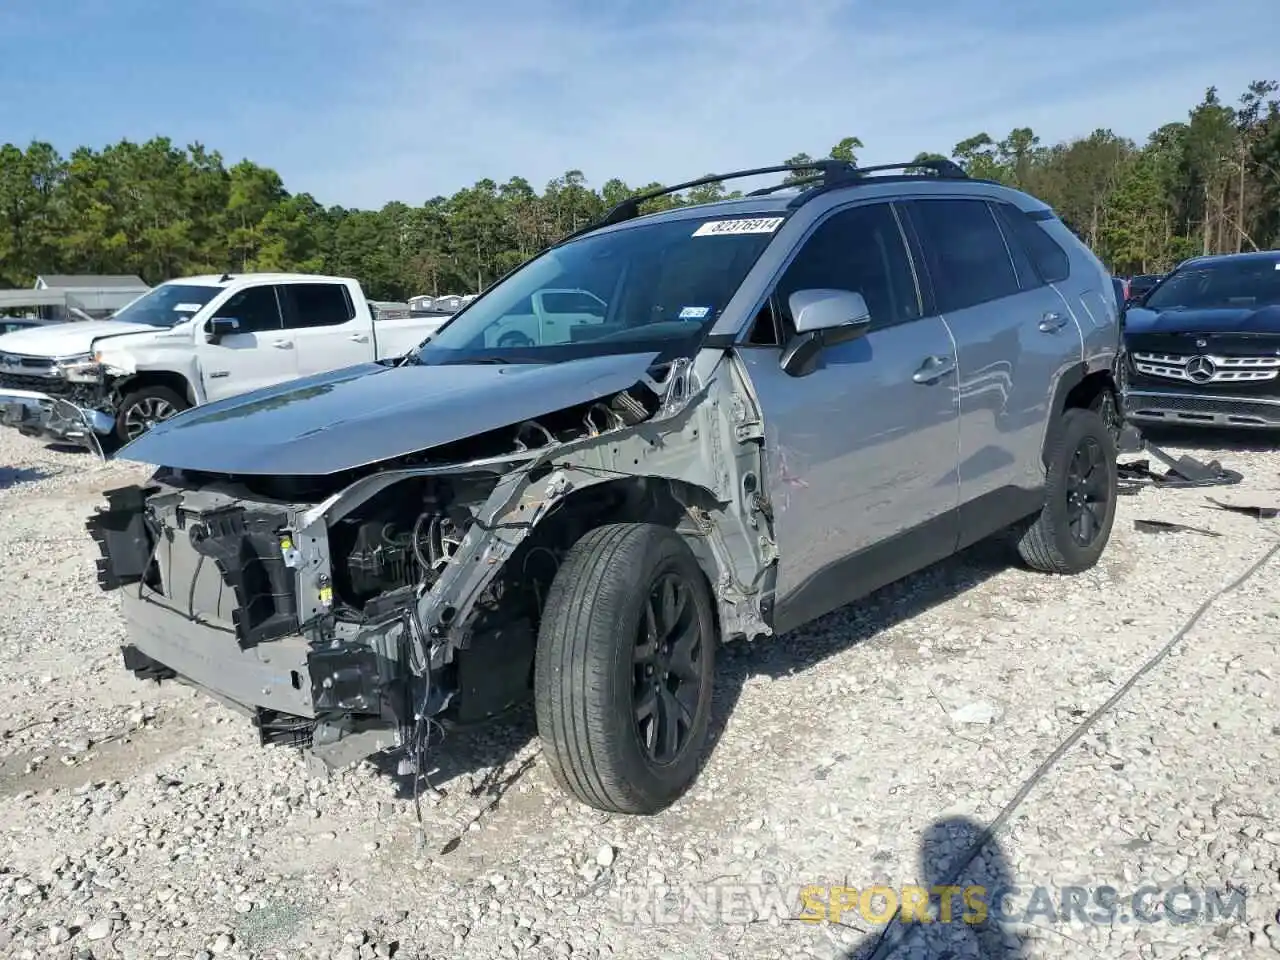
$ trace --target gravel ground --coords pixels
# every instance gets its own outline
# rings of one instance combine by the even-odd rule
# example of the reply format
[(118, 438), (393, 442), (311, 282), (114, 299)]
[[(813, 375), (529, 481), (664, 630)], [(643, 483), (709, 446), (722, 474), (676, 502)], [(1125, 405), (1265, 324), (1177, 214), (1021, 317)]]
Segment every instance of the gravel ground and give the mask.
[[(97, 591), (85, 518), (106, 488), (134, 481), (142, 470), (53, 449), (0, 430), (0, 957), (364, 958), (375, 957), (864, 957), (883, 930), (853, 908), (832, 922), (801, 922), (800, 886), (889, 887), (953, 882), (977, 830), (999, 820), (994, 838), (959, 882), (1020, 887), (1008, 917), (981, 924), (915, 924), (895, 957), (1238, 957), (1280, 953), (1280, 652), (1280, 555), (1218, 601), (1132, 685), (1207, 600), (1280, 543), (1280, 523), (1217, 510), (1204, 499), (1280, 506), (1280, 451), (1244, 442), (1208, 453), (1247, 476), (1241, 487), (1210, 490), (1147, 490), (1123, 499), (1112, 546), (1095, 572), (1068, 580), (1011, 569), (998, 545), (986, 544), (778, 641), (726, 648), (720, 661), (716, 743), (695, 790), (665, 814), (649, 820), (606, 816), (565, 800), (539, 760), (532, 718), (453, 740), (421, 801), (422, 831), (407, 786), (372, 761), (320, 780), (287, 748), (260, 748), (248, 723), (186, 687), (137, 682), (117, 662), (122, 633), (116, 600)], [(1122, 908), (1109, 920), (1058, 916), (1069, 888), (1114, 887), (1124, 899), (1151, 883), (1155, 907), (1175, 887), (1245, 891), (1244, 913), (1213, 916), (1186, 894), (1141, 922)], [(1221, 536), (1134, 531), (1137, 517), (1210, 527)]]

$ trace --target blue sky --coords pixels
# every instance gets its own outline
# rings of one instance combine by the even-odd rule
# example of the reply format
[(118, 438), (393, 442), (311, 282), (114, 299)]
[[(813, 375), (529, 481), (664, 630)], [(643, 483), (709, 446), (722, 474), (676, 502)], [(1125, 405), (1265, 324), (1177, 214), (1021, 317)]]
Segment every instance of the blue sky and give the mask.
[(901, 0), (897, 3), (820, 0), (604, 0), (425, 0), (9, 0), (0, 3), (0, 141), (48, 140), (61, 150), (163, 134), (182, 144), (199, 141), (233, 161), (245, 157), (277, 169), (293, 192), (310, 192), (325, 204), (369, 207), (394, 199), (416, 204), (487, 177), (525, 176), (537, 187), (568, 169), (581, 169), (594, 186), (615, 175), (632, 184), (689, 179), (709, 171), (779, 162), (798, 150), (821, 155), (846, 134), (863, 139), (862, 163), (907, 160), (921, 150), (949, 153), (954, 143), (984, 129), (998, 140), (1015, 126), (1031, 125), (1046, 143), (1105, 128), (1139, 139), (1164, 122), (1181, 119), (1211, 84), (1232, 101), (1254, 79), (1280, 79), (1280, 4), (1273, 0), (1168, 0), (1111, 5), (1100, 0)]

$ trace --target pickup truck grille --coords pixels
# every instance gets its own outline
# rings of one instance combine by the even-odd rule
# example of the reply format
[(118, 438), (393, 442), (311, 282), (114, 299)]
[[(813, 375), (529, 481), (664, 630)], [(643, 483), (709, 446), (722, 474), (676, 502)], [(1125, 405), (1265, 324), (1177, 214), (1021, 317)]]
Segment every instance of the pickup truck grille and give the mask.
[(55, 397), (67, 395), (73, 392), (75, 385), (59, 378), (6, 372), (0, 367), (0, 389), (17, 389), (44, 393)]
[(67, 392), (70, 385), (66, 381), (54, 376), (54, 361), (46, 357), (0, 352), (0, 388), (17, 389), (44, 392), (53, 395)]

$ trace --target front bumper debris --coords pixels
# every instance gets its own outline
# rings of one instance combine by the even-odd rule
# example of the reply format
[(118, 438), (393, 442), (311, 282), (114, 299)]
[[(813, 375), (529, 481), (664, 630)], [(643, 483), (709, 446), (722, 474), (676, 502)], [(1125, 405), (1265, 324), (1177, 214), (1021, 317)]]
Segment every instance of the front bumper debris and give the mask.
[(101, 437), (111, 435), (115, 425), (114, 417), (94, 409), (78, 405), (66, 399), (35, 391), (6, 388), (0, 390), (0, 424), (17, 430), (24, 435), (52, 441), (84, 446), (103, 456)]

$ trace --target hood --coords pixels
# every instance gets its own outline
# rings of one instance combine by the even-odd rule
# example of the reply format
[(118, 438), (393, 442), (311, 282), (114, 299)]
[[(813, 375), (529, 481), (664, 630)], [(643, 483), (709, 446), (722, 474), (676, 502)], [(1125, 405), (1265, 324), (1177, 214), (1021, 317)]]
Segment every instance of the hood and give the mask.
[(658, 355), (649, 352), (598, 357), (550, 364), (389, 366), (373, 363), (320, 374), (190, 409), (156, 426), (119, 451), (120, 459), (193, 471), (249, 475), (320, 476), (371, 464), (507, 426), (627, 389), (641, 379)]
[(160, 328), (143, 324), (106, 320), (102, 321), (74, 321), (31, 328), (0, 335), (0, 351), (40, 357), (66, 357), (83, 355), (92, 351), (94, 342), (100, 338), (125, 334), (146, 333), (155, 334), (164, 331)]
[(1124, 323), (1126, 331), (1134, 333), (1166, 333), (1170, 334), (1199, 333), (1280, 334), (1280, 305), (1269, 305), (1261, 307), (1194, 309), (1171, 309), (1159, 311), (1138, 307), (1127, 310)]

